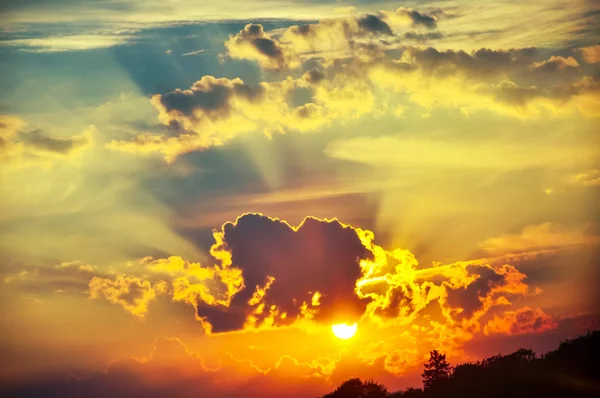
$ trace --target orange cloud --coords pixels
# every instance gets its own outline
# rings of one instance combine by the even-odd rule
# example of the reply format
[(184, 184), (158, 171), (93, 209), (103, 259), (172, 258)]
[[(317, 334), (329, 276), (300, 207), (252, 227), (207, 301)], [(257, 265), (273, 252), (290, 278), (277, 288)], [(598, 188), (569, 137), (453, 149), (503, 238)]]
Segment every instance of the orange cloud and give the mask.
[(594, 46), (590, 46), (581, 48), (580, 50), (583, 57), (586, 63), (591, 64), (593, 64), (600, 63), (600, 45), (596, 45)]
[(542, 310), (538, 308), (534, 309), (528, 307), (524, 307), (515, 311), (506, 311), (502, 317), (496, 316), (485, 325), (484, 332), (486, 335), (493, 334), (501, 334), (516, 335), (532, 333), (540, 333), (557, 328), (557, 322)]

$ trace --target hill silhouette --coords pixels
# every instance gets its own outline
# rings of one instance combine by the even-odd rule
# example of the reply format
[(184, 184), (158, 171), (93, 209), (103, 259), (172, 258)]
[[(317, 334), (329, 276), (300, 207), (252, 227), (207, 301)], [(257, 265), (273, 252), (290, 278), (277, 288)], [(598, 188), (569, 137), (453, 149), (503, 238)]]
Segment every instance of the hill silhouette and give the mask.
[(453, 368), (446, 362), (445, 356), (437, 351), (432, 351), (430, 361), (425, 365), (423, 375), (424, 388), (409, 388), (403, 391), (389, 393), (386, 387), (371, 380), (362, 381), (356, 377), (343, 383), (335, 390), (321, 398), (506, 398), (539, 398), (554, 397), (577, 398), (600, 397), (600, 331), (594, 331), (575, 339), (563, 341), (557, 349), (538, 357), (530, 349), (520, 349), (511, 354), (493, 356), (480, 361), (461, 364)]

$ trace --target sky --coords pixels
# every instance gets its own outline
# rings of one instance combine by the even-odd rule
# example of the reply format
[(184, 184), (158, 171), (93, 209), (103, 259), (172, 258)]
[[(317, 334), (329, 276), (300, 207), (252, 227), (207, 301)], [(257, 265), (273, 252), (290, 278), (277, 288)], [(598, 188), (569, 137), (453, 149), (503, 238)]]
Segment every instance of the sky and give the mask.
[(284, 0), (251, 1), (131, 0), (7, 0), (0, 5), (0, 381), (14, 396), (157, 397), (301, 397), (322, 395), (350, 377), (372, 378), (393, 390), (420, 385), (421, 368), (434, 348), (444, 353), (452, 365), (528, 347), (542, 354), (565, 340), (600, 327), (600, 2), (593, 0), (388, 1)]

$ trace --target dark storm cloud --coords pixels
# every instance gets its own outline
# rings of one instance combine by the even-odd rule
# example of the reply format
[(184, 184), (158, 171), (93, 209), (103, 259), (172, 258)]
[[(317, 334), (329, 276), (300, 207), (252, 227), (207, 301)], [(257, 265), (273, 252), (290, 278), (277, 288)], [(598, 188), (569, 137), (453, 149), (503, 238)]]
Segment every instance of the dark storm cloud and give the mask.
[[(238, 219), (236, 223), (227, 223), (222, 227), (223, 249), (231, 255), (232, 266), (240, 268), (244, 279), (245, 288), (235, 295), (229, 308), (223, 308), (223, 312), (204, 307), (198, 307), (198, 316), (205, 318), (212, 326), (213, 332), (241, 329), (247, 316), (252, 314), (256, 306), (249, 304), (258, 289), (264, 289), (264, 296), (261, 302), (265, 304), (264, 313), (254, 315), (260, 320), (269, 315), (269, 307), (276, 306), (280, 315), (286, 313), (285, 318), (274, 318), (275, 324), (293, 323), (300, 315), (303, 303), (311, 304), (313, 296), (317, 291), (321, 294), (319, 305), (314, 306), (316, 320), (330, 321), (339, 317), (354, 319), (365, 311), (366, 302), (359, 300), (354, 291), (356, 281), (362, 275), (358, 260), (372, 258), (372, 254), (362, 243), (355, 229), (335, 221), (320, 220), (309, 216), (297, 229), (282, 221), (257, 214), (246, 214)], [(270, 284), (268, 278), (274, 278)]]

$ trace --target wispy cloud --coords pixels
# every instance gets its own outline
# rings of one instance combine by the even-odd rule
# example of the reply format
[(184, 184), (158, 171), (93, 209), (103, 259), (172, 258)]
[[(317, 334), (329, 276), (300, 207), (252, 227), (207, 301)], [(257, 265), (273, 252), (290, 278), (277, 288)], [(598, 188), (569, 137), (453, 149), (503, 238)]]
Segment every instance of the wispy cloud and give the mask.
[(199, 50), (198, 50), (181, 54), (183, 56), (188, 56), (201, 54), (205, 52), (207, 50), (201, 49)]
[(16, 47), (24, 51), (31, 52), (60, 52), (89, 50), (107, 48), (124, 44), (137, 38), (136, 36), (126, 35), (100, 35), (85, 34), (81, 35), (53, 36), (48, 37), (10, 40), (0, 41), (0, 46), (5, 46)]

